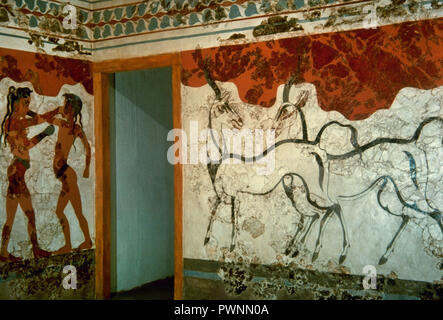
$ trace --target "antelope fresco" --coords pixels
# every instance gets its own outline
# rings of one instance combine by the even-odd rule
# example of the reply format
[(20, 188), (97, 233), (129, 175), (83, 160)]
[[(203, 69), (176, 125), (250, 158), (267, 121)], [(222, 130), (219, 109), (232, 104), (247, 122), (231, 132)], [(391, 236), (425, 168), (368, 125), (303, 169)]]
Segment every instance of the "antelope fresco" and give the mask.
[[(169, 138), (171, 152), (157, 155), (183, 162), (183, 193), (174, 193), (176, 204), (183, 203), (183, 212), (174, 211), (178, 229), (183, 216), (183, 259), (182, 277), (176, 277), (179, 297), (182, 283), (184, 299), (386, 299), (399, 298), (442, 299), (443, 293), (441, 161), (442, 143), (442, 64), (443, 8), (440, 1), (408, 0), (344, 1), (241, 0), (223, 1), (190, 0), (121, 2), (116, 0), (91, 3), (74, 0), (78, 19), (77, 29), (62, 29), (64, 14), (60, 1), (6, 0), (0, 6), (0, 100), (1, 137), (0, 154), (0, 299), (87, 298), (104, 295), (108, 284), (99, 281), (107, 272), (100, 267), (107, 253), (94, 247), (97, 229), (97, 243), (106, 245), (102, 226), (100, 204), (95, 202), (95, 136), (107, 133), (94, 126), (94, 100), (92, 72), (95, 63), (113, 60), (110, 64), (127, 66), (163, 53), (180, 55), (181, 81), (178, 113), (184, 128), (174, 128), (185, 138), (178, 143)], [(64, 266), (77, 268), (77, 290), (63, 288)], [(377, 271), (377, 288), (365, 289), (363, 280), (368, 270)], [(177, 156), (176, 149), (186, 140), (186, 160)], [(136, 250), (142, 239), (121, 244)], [(180, 231), (175, 231), (176, 244), (180, 244)], [(176, 257), (181, 257), (180, 246), (175, 246)], [(154, 169), (147, 163), (144, 170)]]
[[(441, 31), (427, 22), (417, 22), (366, 30), (321, 35), (261, 43), (183, 52), (182, 105), (185, 130), (189, 130), (189, 123), (196, 120), (202, 127), (222, 132), (222, 129), (275, 129), (275, 142), (253, 152), (255, 159), (275, 156), (275, 169), (269, 175), (257, 175), (255, 164), (247, 163), (244, 156), (227, 152), (229, 158), (241, 159), (236, 164), (226, 163), (223, 155), (207, 165), (184, 165), (184, 258), (243, 263), (293, 265), (309, 270), (331, 272), (331, 266), (339, 266), (343, 272), (359, 275), (366, 265), (375, 265), (379, 274), (388, 275), (393, 273), (401, 279), (433, 282), (442, 279), (443, 235), (441, 157), (443, 153), (443, 93), (440, 58), (435, 46), (441, 45)], [(224, 146), (222, 137), (209, 135), (206, 141), (200, 140), (198, 148)], [(405, 34), (416, 34), (413, 40), (405, 38)]]

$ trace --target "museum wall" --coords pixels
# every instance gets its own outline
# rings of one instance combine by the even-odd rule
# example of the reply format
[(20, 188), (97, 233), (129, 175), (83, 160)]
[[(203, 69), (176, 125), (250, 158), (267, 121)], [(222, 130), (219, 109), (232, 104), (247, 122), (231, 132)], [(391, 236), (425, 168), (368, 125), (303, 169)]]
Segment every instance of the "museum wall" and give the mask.
[[(441, 193), (442, 111), (441, 20), (425, 20), (378, 27), (374, 29), (361, 29), (182, 52), (182, 107), (187, 157), (184, 169), (184, 226), (185, 298), (203, 297), (213, 290), (218, 298), (287, 299), (345, 299), (438, 298), (441, 294), (443, 240), (442, 236)], [(370, 271), (378, 276), (376, 288), (365, 290), (363, 281)]]
[[(440, 1), (389, 0), (377, 1), (318, 1), (310, 0), (210, 1), (186, 0), (135, 2), (74, 0), (76, 29), (60, 1), (5, 0), (0, 4), (1, 100), (0, 115), (5, 124), (16, 122), (17, 129), (5, 128), (2, 140), (1, 167), (2, 191), (0, 216), (3, 243), (9, 243), (2, 251), (0, 296), (7, 298), (92, 298), (94, 294), (94, 246), (88, 246), (87, 233), (95, 241), (93, 101), (91, 65), (99, 61), (180, 52), (182, 68), (181, 93), (183, 134), (180, 146), (187, 157), (183, 167), (183, 211), (184, 297), (190, 299), (204, 298), (307, 299), (441, 299), (443, 231), (441, 211), (442, 95), (442, 6)], [(28, 112), (8, 116), (8, 101), (18, 101), (10, 87), (31, 89)], [(62, 289), (65, 265), (77, 266), (79, 291)], [(377, 273), (377, 288), (364, 289), (363, 283), (369, 269)], [(89, 144), (91, 151), (89, 175), (85, 171)], [(66, 225), (70, 230), (71, 246), (66, 247)], [(41, 251), (33, 244), (31, 234), (36, 234)], [(28, 224), (33, 211), (35, 216), (35, 228)], [(64, 109), (66, 93), (72, 105)]]

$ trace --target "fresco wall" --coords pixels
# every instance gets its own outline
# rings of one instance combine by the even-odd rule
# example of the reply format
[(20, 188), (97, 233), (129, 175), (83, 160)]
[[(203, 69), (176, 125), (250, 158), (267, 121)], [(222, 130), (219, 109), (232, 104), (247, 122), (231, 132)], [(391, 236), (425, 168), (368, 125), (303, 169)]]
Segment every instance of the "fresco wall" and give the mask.
[[(201, 157), (184, 166), (184, 227), (185, 297), (195, 298), (213, 291), (221, 298), (364, 298), (385, 299), (399, 295), (405, 298), (441, 298), (443, 243), (443, 227), (441, 183), (442, 179), (441, 163), (443, 128), (442, 101), (443, 97), (442, 58), (441, 48), (443, 20), (438, 19), (365, 29), (182, 52), (182, 106), (188, 157), (197, 150)], [(362, 279), (367, 265), (374, 266), (379, 277), (378, 290), (363, 290)]]
[[(184, 166), (184, 215), (185, 297), (296, 298), (383, 298), (396, 297), (441, 298), (442, 255), (440, 178), (441, 57), (442, 3), (436, 0), (324, 1), (275, 0), (245, 1), (104, 1), (75, 0), (70, 2), (77, 10), (78, 29), (64, 29), (65, 4), (59, 1), (5, 0), (0, 3), (1, 80), (2, 121), (7, 111), (7, 97), (11, 86), (31, 88), (29, 114), (25, 118), (34, 124), (25, 134), (39, 142), (29, 150), (29, 160), (15, 161), (7, 141), (0, 159), (2, 186), (0, 221), (4, 246), (0, 271), (0, 296), (8, 298), (69, 297), (93, 297), (94, 252), (85, 236), (94, 241), (94, 171), (85, 172), (88, 144), (91, 149), (90, 167), (94, 166), (92, 83), (89, 61), (146, 56), (181, 51), (183, 68), (182, 81), (183, 121), (188, 137), (188, 165)], [(44, 122), (37, 117), (64, 104), (66, 92), (75, 101), (82, 100), (82, 130), (59, 132), (61, 115), (47, 114)], [(212, 128), (230, 130), (232, 140), (246, 133), (234, 130), (251, 129), (253, 148), (238, 152), (233, 144), (199, 131), (209, 127), (209, 114)], [(78, 267), (81, 290), (68, 292), (60, 287), (62, 267), (68, 264)], [(30, 226), (21, 206), (9, 205), (9, 223), (6, 200), (9, 191), (31, 201), (36, 223)], [(362, 291), (362, 267), (375, 265), (380, 279), (377, 291)], [(208, 145), (215, 160), (221, 152), (223, 164), (200, 164)], [(241, 163), (227, 164), (232, 157)], [(23, 133), (16, 143), (25, 142)]]
[[(198, 0), (135, 1), (115, 0), (73, 0), (68, 2), (53, 0), (3, 0), (0, 4), (0, 39), (5, 47), (16, 49), (98, 61), (117, 58), (143, 56), (193, 49), (197, 47), (206, 48), (230, 44), (255, 42), (287, 37), (355, 29), (362, 26), (387, 25), (401, 22), (437, 18), (443, 15), (441, 0), (357, 0), (353, 1), (335, 0), (236, 0), (232, 1)], [(76, 28), (65, 27), (63, 22), (72, 22), (69, 8), (75, 8)]]
[(313, 34), (350, 30), (358, 28), (370, 28), (404, 22), (438, 18), (443, 16), (443, 8), (438, 0), (358, 0), (354, 1), (332, 0), (234, 0), (230, 1), (216, 0), (186, 0), (134, 2), (114, 0), (93, 4), (91, 13), (82, 24), (93, 36), (92, 56), (95, 61), (128, 57), (139, 57), (177, 51), (193, 50), (198, 47), (204, 48), (271, 40)]
[[(94, 249), (95, 236), (94, 207), (94, 155), (92, 79), (89, 62), (15, 50), (0, 49), (1, 69), (0, 88), (2, 129), (0, 169), (1, 188), (0, 207), (1, 240), (0, 259), (0, 297), (5, 298), (73, 298), (94, 296)], [(62, 281), (66, 274), (62, 271), (67, 264), (78, 267), (78, 290), (67, 290), (63, 288)]]
[(55, 54), (59, 56), (71, 57), (73, 56), (82, 59), (91, 59), (92, 39), (92, 32), (86, 26), (88, 18), (91, 14), (92, 5), (89, 1), (79, 0), (74, 0), (69, 2), (59, 1), (31, 0), (27, 1), (19, 0), (3, 0), (0, 4), (0, 40), (3, 47), (20, 50), (31, 51), (36, 51), (40, 53)]

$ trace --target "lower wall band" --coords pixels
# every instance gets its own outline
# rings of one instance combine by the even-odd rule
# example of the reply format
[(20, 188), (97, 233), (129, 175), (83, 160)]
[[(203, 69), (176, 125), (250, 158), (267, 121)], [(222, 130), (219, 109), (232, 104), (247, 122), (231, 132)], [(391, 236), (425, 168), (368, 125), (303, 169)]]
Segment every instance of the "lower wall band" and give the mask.
[[(7, 263), (0, 263), (0, 299), (8, 300), (11, 299), (94, 299), (95, 291), (95, 250), (90, 249), (66, 254), (53, 256), (48, 258), (24, 260), (19, 262)], [(73, 273), (71, 271), (64, 274), (63, 270), (65, 266), (74, 266), (76, 271), (76, 289), (65, 289), (63, 285), (63, 279)]]
[(386, 276), (378, 275), (376, 289), (364, 290), (362, 283), (365, 276), (336, 273), (332, 273), (301, 269), (292, 266), (276, 265), (264, 265), (231, 263), (192, 259), (184, 259), (184, 299), (208, 299), (212, 300), (247, 299), (285, 299), (322, 300), (327, 299), (336, 300), (389, 300), (393, 299), (414, 300), (439, 300), (443, 298), (443, 284), (439, 284), (390, 278)]

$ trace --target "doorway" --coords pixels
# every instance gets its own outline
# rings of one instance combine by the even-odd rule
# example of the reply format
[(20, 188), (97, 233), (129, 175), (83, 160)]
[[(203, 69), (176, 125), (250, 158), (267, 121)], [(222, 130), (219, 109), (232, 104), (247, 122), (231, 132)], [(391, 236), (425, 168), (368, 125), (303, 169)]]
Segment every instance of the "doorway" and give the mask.
[(158, 299), (173, 298), (174, 254), (174, 167), (167, 162), (166, 154), (170, 144), (166, 139), (168, 133), (173, 127), (172, 67), (166, 67), (113, 73), (109, 77), (110, 182), (110, 289), (112, 296), (129, 296), (131, 291), (137, 299)]

